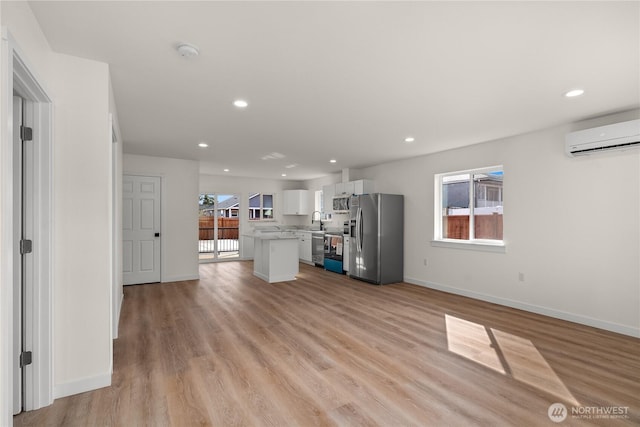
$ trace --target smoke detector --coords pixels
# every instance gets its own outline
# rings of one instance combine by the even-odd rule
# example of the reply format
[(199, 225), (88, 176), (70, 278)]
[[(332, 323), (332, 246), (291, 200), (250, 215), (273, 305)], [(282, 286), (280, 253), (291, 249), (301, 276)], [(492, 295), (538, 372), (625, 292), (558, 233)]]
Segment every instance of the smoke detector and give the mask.
[(176, 49), (181, 56), (186, 58), (198, 56), (199, 52), (199, 49), (195, 46), (187, 43), (183, 43), (178, 45)]

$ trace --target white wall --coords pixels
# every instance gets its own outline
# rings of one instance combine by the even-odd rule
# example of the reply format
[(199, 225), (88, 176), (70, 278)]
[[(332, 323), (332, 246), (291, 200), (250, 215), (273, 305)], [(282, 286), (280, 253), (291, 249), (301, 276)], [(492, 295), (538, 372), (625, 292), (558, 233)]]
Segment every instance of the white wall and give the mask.
[[(405, 194), (405, 281), (474, 297), (640, 337), (640, 150), (571, 158), (564, 155), (564, 136), (569, 131), (637, 118), (639, 113), (635, 111), (595, 120), (569, 125), (403, 161), (394, 162), (361, 170), (363, 177), (375, 180), (377, 192)], [(504, 164), (504, 234), (506, 254), (437, 247), (432, 247), (434, 214), (434, 174)], [(518, 280), (519, 272), (524, 274), (524, 283)]]
[[(246, 206), (249, 195), (258, 192), (275, 195), (275, 217), (273, 221), (267, 223), (263, 222), (258, 223), (249, 221), (246, 216), (241, 218), (240, 227), (240, 233), (251, 233), (255, 225), (264, 225), (269, 224), (295, 226), (311, 226), (311, 215), (282, 215), (283, 209), (282, 202), (283, 198), (282, 191), (292, 189), (304, 189), (309, 190), (309, 212), (313, 212), (315, 207), (314, 200), (314, 192), (320, 190), (325, 185), (341, 182), (342, 174), (338, 173), (306, 181), (273, 180), (265, 179), (236, 177), (220, 175), (211, 175), (201, 172), (200, 179), (200, 193), (221, 193), (234, 194), (239, 193)], [(342, 227), (346, 215), (336, 214), (333, 221), (327, 221), (324, 226), (337, 227)]]
[[(241, 217), (240, 226), (240, 234), (251, 233), (255, 225), (310, 225), (310, 215), (282, 215), (283, 209), (283, 191), (290, 189), (306, 189), (304, 183), (296, 181), (281, 180), (237, 177), (216, 175), (200, 174), (199, 194), (219, 193), (217, 194), (240, 194), (243, 214)], [(248, 209), (248, 199), (250, 195), (258, 192), (274, 195), (274, 221), (256, 223), (248, 220), (246, 213)]]
[(109, 111), (108, 68), (106, 64), (64, 55), (53, 55), (51, 63), (52, 69), (60, 70), (51, 77), (52, 96), (54, 100), (54, 267), (54, 335), (56, 344), (54, 350), (56, 389), (57, 397), (84, 391), (85, 387), (75, 383), (99, 381), (102, 386), (110, 384), (111, 362), (111, 280), (112, 240), (111, 147), (109, 123)]
[(161, 281), (165, 282), (198, 279), (198, 199), (199, 165), (197, 161), (124, 154), (123, 165), (123, 174), (161, 177)]
[(55, 53), (51, 50), (26, 2), (2, 2), (2, 23), (12, 34), (36, 76), (46, 89), (54, 101), (53, 190), (54, 214), (52, 220), (54, 247), (53, 299), (54, 395), (58, 397), (108, 385), (111, 380), (111, 308), (110, 303), (112, 254), (110, 229), (112, 217), (111, 201), (111, 146), (108, 123), (109, 103), (108, 68), (106, 64)]

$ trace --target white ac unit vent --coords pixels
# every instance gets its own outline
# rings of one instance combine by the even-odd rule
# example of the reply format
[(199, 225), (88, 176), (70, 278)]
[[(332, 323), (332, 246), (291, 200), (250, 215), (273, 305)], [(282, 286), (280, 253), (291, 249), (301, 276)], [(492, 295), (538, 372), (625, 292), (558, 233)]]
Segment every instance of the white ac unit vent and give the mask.
[(566, 153), (570, 156), (575, 156), (591, 154), (604, 151), (629, 149), (635, 147), (640, 147), (640, 119), (628, 121), (574, 132), (572, 132), (566, 135)]

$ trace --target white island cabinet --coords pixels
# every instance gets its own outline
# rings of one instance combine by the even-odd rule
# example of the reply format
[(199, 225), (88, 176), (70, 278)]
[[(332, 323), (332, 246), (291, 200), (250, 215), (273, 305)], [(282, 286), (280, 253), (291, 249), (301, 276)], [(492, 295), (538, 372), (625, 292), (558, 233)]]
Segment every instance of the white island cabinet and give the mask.
[(266, 234), (254, 236), (254, 275), (270, 283), (295, 280), (296, 276), (299, 271), (298, 250), (299, 246), (298, 239), (294, 234), (286, 235)]

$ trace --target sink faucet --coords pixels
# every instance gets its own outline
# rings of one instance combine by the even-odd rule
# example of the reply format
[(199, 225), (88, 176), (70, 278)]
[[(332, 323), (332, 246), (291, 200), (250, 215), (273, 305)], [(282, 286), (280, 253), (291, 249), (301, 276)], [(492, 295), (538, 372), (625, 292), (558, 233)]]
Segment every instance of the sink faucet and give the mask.
[(320, 211), (313, 211), (313, 212), (311, 216), (311, 224), (314, 225), (315, 221), (315, 214), (318, 213), (318, 217), (320, 222), (320, 230), (322, 230), (323, 226), (321, 218), (321, 214), (322, 215)]

